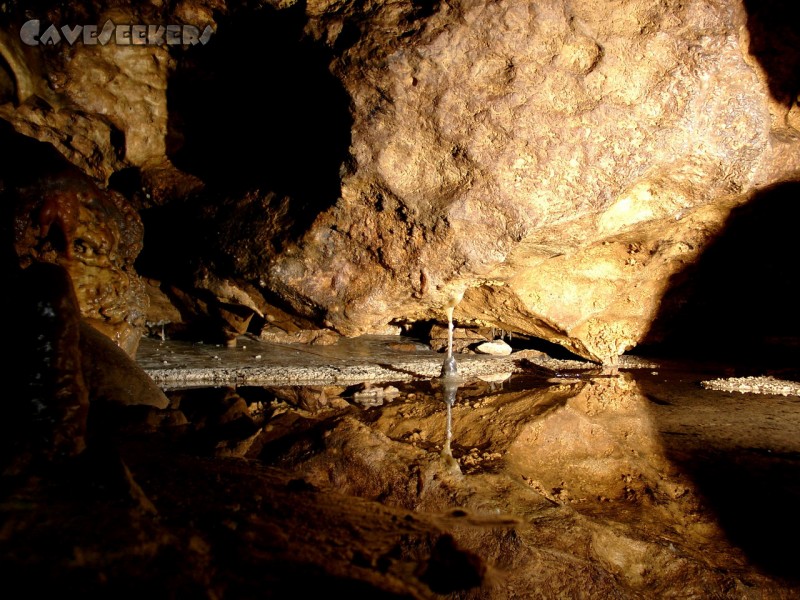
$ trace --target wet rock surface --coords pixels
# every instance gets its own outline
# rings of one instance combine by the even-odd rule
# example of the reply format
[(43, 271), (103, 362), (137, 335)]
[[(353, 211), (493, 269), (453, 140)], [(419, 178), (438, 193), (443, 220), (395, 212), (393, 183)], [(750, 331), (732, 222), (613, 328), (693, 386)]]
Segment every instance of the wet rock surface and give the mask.
[[(786, 125), (765, 84), (769, 74), (750, 53), (751, 42), (767, 45), (762, 28), (758, 43), (747, 37), (747, 13), (739, 3), (662, 3), (631, 0), (600, 9), (591, 3), (544, 2), (535, 6), (476, 2), (440, 5), (421, 13), (412, 2), (352, 11), (359, 25), (331, 66), (352, 99), (353, 117), (350, 166), (342, 180), (341, 199), (317, 220), (295, 250), (282, 255), (263, 276), (290, 297), (312, 302), (338, 330), (348, 334), (372, 331), (392, 318), (416, 320), (440, 311), (452, 289), (467, 289), (456, 318), (555, 340), (578, 354), (607, 362), (644, 339), (670, 279), (697, 258), (724, 226), (731, 209), (748, 201), (757, 188), (797, 173), (797, 133), (784, 136)], [(308, 5), (310, 32), (335, 48), (352, 15), (324, 3)], [(786, 144), (795, 158), (786, 161), (781, 149)]]
[(99, 400), (128, 405), (147, 405), (159, 408), (167, 408), (168, 400), (149, 375), (119, 347), (105, 335), (84, 321), (80, 327), (80, 345), (82, 369), (89, 388), (89, 396), (95, 401)]
[[(14, 152), (0, 168), (0, 179), (4, 183), (0, 192), (4, 202), (4, 242), (10, 245), (17, 261), (23, 268), (38, 260), (64, 266), (70, 276), (82, 315), (130, 355), (134, 355), (140, 338), (144, 332), (148, 299), (143, 281), (134, 269), (134, 262), (142, 248), (143, 230), (141, 218), (124, 196), (114, 191), (103, 189), (81, 172), (69, 166), (46, 145), (12, 136), (2, 137)], [(8, 132), (0, 127), (0, 134)]]
[[(117, 460), (98, 461), (90, 456), (56, 472), (40, 471), (35, 479), (4, 476), (2, 511), (6, 525), (0, 543), (9, 581), (25, 581), (33, 591), (60, 584), (93, 596), (132, 590), (162, 597), (284, 597), (288, 594), (338, 591), (359, 598), (641, 597), (670, 596), (800, 598), (796, 551), (790, 541), (798, 533), (796, 473), (800, 465), (796, 435), (800, 414), (796, 399), (766, 395), (751, 403), (739, 395), (702, 389), (698, 382), (717, 371), (662, 364), (656, 370), (637, 370), (610, 377), (579, 371), (565, 372), (552, 381), (520, 371), (503, 381), (462, 380), (449, 407), (438, 378), (365, 386), (250, 386), (171, 390), (169, 408), (128, 407), (94, 416)], [(364, 392), (377, 388), (390, 391), (364, 402)]]
[[(274, 341), (268, 337), (241, 336), (235, 345), (209, 344), (143, 339), (137, 360), (147, 374), (160, 384), (169, 387), (220, 385), (292, 384), (381, 382), (434, 377), (442, 370), (443, 354), (432, 351), (422, 344), (396, 336), (367, 336), (338, 339), (335, 344), (308, 345), (284, 338)], [(458, 365), (460, 372), (467, 375), (491, 375), (511, 371), (523, 357), (506, 359), (467, 356), (459, 356)], [(543, 371), (549, 368), (547, 360), (537, 360)], [(578, 365), (585, 369), (596, 366), (584, 361)], [(526, 359), (532, 369), (538, 368), (534, 362)]]

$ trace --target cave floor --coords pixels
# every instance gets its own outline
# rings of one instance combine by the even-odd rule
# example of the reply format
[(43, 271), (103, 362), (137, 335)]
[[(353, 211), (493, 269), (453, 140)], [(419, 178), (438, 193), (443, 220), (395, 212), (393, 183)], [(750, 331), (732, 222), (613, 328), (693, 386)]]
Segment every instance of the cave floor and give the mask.
[[(391, 346), (378, 362), (393, 368), (358, 383), (347, 368), (376, 361), (375, 345), (390, 342), (372, 337), (365, 346), (344, 348), (276, 348), (273, 356), (241, 340), (236, 348), (203, 348), (210, 354), (191, 366), (180, 353), (182, 346), (144, 339), (139, 361), (150, 372), (168, 362), (201, 369), (218, 383), (198, 381), (164, 383), (171, 407), (92, 407), (90, 447), (79, 457), (31, 476), (2, 479), (0, 546), (4, 581), (26, 592), (73, 591), (90, 597), (221, 598), (285, 598), (317, 593), (369, 598), (800, 598), (800, 476), (800, 397), (706, 390), (699, 381), (738, 373), (726, 367), (640, 361), (609, 375), (589, 365), (549, 362), (548, 371), (531, 359), (459, 359), (463, 376), (452, 403), (445, 402), (441, 383), (420, 366), (442, 360), (413, 346)], [(228, 381), (221, 369), (241, 369), (228, 355), (275, 365), (336, 366), (340, 371), (287, 379)], [(469, 363), (494, 363), (493, 368), (468, 370)], [(411, 360), (413, 369), (396, 365)]]
[[(440, 376), (442, 355), (413, 340), (396, 336), (364, 336), (356, 338), (343, 338), (335, 345), (282, 344), (265, 342), (250, 336), (240, 336), (233, 347), (222, 345), (142, 338), (136, 359), (154, 380), (165, 387), (200, 387), (210, 385), (299, 385), (345, 383), (353, 384), (366, 381), (413, 380)], [(464, 375), (471, 376), (507, 373), (514, 368), (515, 358), (480, 355), (459, 356), (459, 368)], [(571, 361), (574, 367), (587, 368), (591, 363)]]

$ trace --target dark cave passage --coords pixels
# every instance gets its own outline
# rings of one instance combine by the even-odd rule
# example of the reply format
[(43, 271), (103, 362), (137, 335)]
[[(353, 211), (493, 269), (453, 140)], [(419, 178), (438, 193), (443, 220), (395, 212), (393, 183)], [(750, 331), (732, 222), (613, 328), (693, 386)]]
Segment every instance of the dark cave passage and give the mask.
[[(332, 206), (339, 197), (341, 170), (349, 155), (351, 119), (348, 95), (327, 68), (332, 58), (330, 51), (304, 37), (303, 30), (307, 20), (302, 3), (280, 11), (267, 6), (256, 11), (232, 11), (229, 15), (217, 17), (218, 27), (213, 39), (205, 46), (175, 49), (176, 66), (169, 77), (167, 91), (169, 115), (167, 154), (176, 167), (203, 180), (205, 189), (159, 206), (150, 205), (140, 212), (145, 225), (145, 244), (136, 266), (142, 275), (188, 285), (200, 264), (250, 280), (264, 272), (271, 259), (283, 245), (299, 239), (319, 213)], [(137, 172), (119, 174), (117, 182), (130, 191), (139, 188)], [(241, 248), (249, 248), (247, 265), (235, 256)]]
[(294, 7), (279, 11), (269, 8), (221, 17), (214, 40), (207, 45), (182, 50), (168, 82), (167, 97), (170, 119), (167, 146), (169, 156), (176, 166), (199, 177), (213, 187), (233, 192), (256, 188), (291, 197), (297, 204), (297, 214), (318, 213), (337, 200), (339, 191), (340, 169), (348, 155), (351, 120), (348, 95), (327, 68), (332, 57), (328, 51), (302, 36), (306, 18), (302, 2)]

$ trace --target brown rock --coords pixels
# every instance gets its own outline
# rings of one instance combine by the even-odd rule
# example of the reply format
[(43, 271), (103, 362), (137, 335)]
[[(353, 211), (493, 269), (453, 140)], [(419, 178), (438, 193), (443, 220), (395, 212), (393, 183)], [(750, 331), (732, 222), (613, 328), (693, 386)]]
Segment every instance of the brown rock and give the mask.
[(761, 67), (748, 57), (744, 12), (731, 5), (694, 1), (677, 4), (627, 0), (601, 7), (595, 3), (554, 1), (534, 6), (511, 2), (444, 5), (424, 17), (415, 13), (411, 2), (342, 14), (325, 3), (313, 4), (310, 31), (329, 42), (334, 21), (357, 20), (360, 32), (332, 67), (353, 100), (352, 168), (343, 178), (339, 203), (320, 216), (297, 247), (283, 253), (262, 275), (297, 307), (311, 307), (345, 335), (377, 331), (393, 319), (440, 319), (451, 292), (468, 290), (455, 317), (555, 341), (588, 358), (607, 361), (638, 344), (648, 330), (670, 277), (698, 255), (723, 225), (730, 209), (759, 187), (798, 170), (797, 136), (771, 135), (770, 94)]
[(143, 229), (139, 216), (119, 193), (100, 189), (90, 179), (73, 169), (66, 169), (60, 172), (41, 176), (38, 180), (11, 191), (15, 194), (10, 200), (14, 205), (14, 247), (21, 264), (26, 265), (33, 261), (46, 261), (63, 265), (69, 273), (84, 318), (88, 319), (127, 352), (133, 356), (144, 328), (144, 319), (148, 301), (143, 282), (134, 271), (133, 264), (142, 247)]
[(199, 178), (181, 171), (165, 158), (155, 158), (144, 163), (140, 171), (140, 179), (141, 187), (144, 192), (144, 198), (140, 200), (143, 206), (158, 205), (164, 204), (177, 198), (185, 198), (202, 190), (204, 184)]
[(187, 336), (191, 338), (216, 342), (224, 342), (234, 346), (236, 338), (247, 331), (250, 323), (256, 313), (252, 307), (240, 303), (237, 298), (232, 302), (227, 302), (206, 289), (200, 288), (183, 289), (176, 286), (167, 286), (166, 295), (170, 305), (181, 314), (181, 318), (176, 321), (170, 321), (171, 325), (165, 329), (168, 335)]
[(521, 429), (516, 440), (507, 448), (510, 469), (539, 482), (548, 493), (554, 493), (563, 500), (569, 499), (575, 501), (598, 498), (621, 499), (632, 495), (643, 496), (654, 494), (665, 501), (670, 498), (673, 483), (665, 475), (671, 467), (652, 429), (653, 425), (648, 416), (648, 407), (636, 383), (627, 377), (594, 380), (585, 386), (562, 407)]
[[(461, 352), (470, 346), (479, 342), (486, 341), (488, 338), (475, 330), (462, 327), (455, 327), (453, 333), (453, 352)], [(438, 351), (446, 350), (448, 343), (448, 329), (446, 326), (434, 325), (429, 333), (431, 350)]]
[[(312, 186), (293, 177), (251, 178), (260, 188), (187, 206), (215, 247), (186, 253), (225, 280), (269, 290), (269, 298), (315, 322), (297, 329), (331, 328), (345, 335), (382, 332), (389, 323), (440, 320), (452, 294), (465, 294), (455, 316), (466, 322), (546, 338), (592, 360), (608, 362), (644, 340), (671, 279), (697, 258), (725, 225), (729, 212), (763, 187), (793, 177), (800, 169), (795, 73), (797, 32), (771, 16), (780, 6), (735, 2), (624, 0), (601, 6), (587, 0), (550, 0), (527, 6), (509, 0), (443, 4), (423, 11), (415, 1), (340, 4), (308, 1), (300, 23), (305, 42), (327, 51), (314, 65), (322, 67), (330, 96), (340, 100), (342, 132), (317, 121), (321, 112), (308, 109), (299, 121), (338, 134), (340, 147), (328, 153), (341, 175), (331, 186)], [(224, 47), (207, 62), (187, 60), (174, 71), (166, 48), (78, 45), (53, 49), (24, 47), (15, 35), (0, 36), (3, 59), (0, 116), (18, 132), (49, 143), (83, 171), (103, 183), (122, 169), (134, 169), (155, 206), (191, 196), (206, 183), (173, 167), (170, 160), (187, 140), (176, 105), (191, 113), (188, 102), (167, 104), (167, 84), (174, 91), (190, 79), (232, 50)], [(220, 2), (186, 2), (98, 8), (96, 17), (129, 21), (229, 18), (237, 10)], [(51, 198), (44, 211), (44, 232), (72, 237), (70, 203)], [(293, 6), (275, 2), (258, 14), (261, 25), (294, 22)], [(109, 287), (141, 297), (136, 281), (114, 280)], [(84, 16), (80, 8), (53, 7), (51, 17)], [(289, 156), (320, 158), (309, 143)], [(73, 272), (82, 306), (84, 281)], [(272, 170), (289, 165), (274, 153)], [(208, 82), (233, 82), (212, 72)], [(237, 139), (224, 132), (213, 139)], [(221, 121), (246, 124), (247, 118)]]
[(272, 343), (291, 344), (331, 345), (337, 343), (341, 336), (334, 332), (326, 329), (310, 330), (300, 330), (290, 334), (273, 328), (269, 328), (262, 331), (259, 337), (261, 340)]
[[(3, 35), (0, 39), (0, 54), (12, 57), (9, 66), (18, 85), (15, 91), (18, 102), (0, 105), (0, 117), (8, 121), (20, 133), (51, 144), (74, 165), (98, 181), (105, 183), (114, 172), (126, 167), (147, 167), (167, 163), (166, 146), (168, 118), (166, 89), (170, 53), (164, 45), (87, 44), (79, 42), (71, 45), (62, 40), (56, 47), (28, 46), (22, 43), (18, 35)], [(60, 25), (97, 24), (101, 27), (108, 20), (118, 23), (167, 23), (169, 15), (159, 15), (156, 6), (127, 6), (117, 3), (113, 8), (99, 7), (88, 15), (82, 7), (64, 7), (48, 12), (52, 22)]]
[(125, 405), (147, 405), (159, 408), (167, 408), (169, 401), (162, 391), (132, 358), (105, 336), (86, 322), (80, 324), (80, 344), (82, 368), (89, 392), (89, 396), (92, 401), (100, 400)]
[(181, 313), (166, 293), (162, 291), (160, 283), (154, 280), (149, 280), (145, 279), (145, 287), (148, 298), (148, 310), (146, 314), (146, 323), (151, 335), (157, 336), (163, 334), (167, 325), (182, 324), (183, 319)]

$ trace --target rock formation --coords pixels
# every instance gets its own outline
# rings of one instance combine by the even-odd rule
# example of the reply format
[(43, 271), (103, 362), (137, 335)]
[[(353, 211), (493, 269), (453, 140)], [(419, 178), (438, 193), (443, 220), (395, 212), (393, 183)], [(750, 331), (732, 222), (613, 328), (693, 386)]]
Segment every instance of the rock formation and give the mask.
[[(647, 333), (671, 277), (693, 261), (723, 227), (729, 211), (761, 186), (797, 175), (800, 165), (793, 109), (771, 98), (766, 72), (754, 56), (745, 12), (739, 2), (661, 2), (630, 0), (597, 5), (589, 2), (492, 3), (474, 2), (439, 4), (423, 15), (412, 3), (382, 6), (360, 15), (360, 34), (332, 65), (353, 101), (352, 158), (337, 205), (320, 217), (295, 251), (281, 256), (270, 269), (271, 279), (324, 310), (332, 325), (350, 334), (378, 329), (390, 321), (432, 318), (453, 286), (468, 289), (455, 315), (461, 320), (549, 338), (584, 356), (605, 361), (637, 345)], [(312, 32), (335, 46), (347, 21), (329, 4), (309, 4)]]
[(9, 191), (6, 201), (13, 213), (13, 238), (14, 250), (20, 264), (25, 267), (34, 262), (49, 262), (63, 265), (69, 273), (75, 288), (82, 316), (90, 321), (94, 327), (104, 332), (129, 354), (134, 355), (144, 329), (144, 321), (148, 303), (144, 283), (134, 270), (134, 262), (141, 249), (143, 233), (141, 218), (119, 192), (101, 189), (88, 177), (72, 168), (53, 173), (42, 172), (35, 180), (22, 183)]
[[(644, 361), (637, 377), (617, 373), (621, 354), (646, 344), (720, 344), (798, 351), (800, 336), (794, 280), (800, 175), (800, 40), (789, 0), (400, 0), (346, 1), (90, 0), (75, 2), (0, 2), (0, 263), (10, 284), (11, 380), (0, 431), (3, 523), (0, 547), (9, 584), (41, 596), (63, 587), (91, 596), (240, 597), (311, 595), (381, 598), (632, 597), (797, 597), (797, 409), (783, 396), (747, 403)], [(415, 382), (282, 388), (252, 387), (219, 358), (237, 353), (251, 364), (267, 358), (233, 342), (246, 331), (295, 360), (302, 352), (328, 362), (360, 333), (423, 333), (437, 351), (453, 339), (457, 351), (511, 352), (507, 370), (457, 387), (387, 363), (379, 368)], [(131, 358), (147, 329), (151, 335), (200, 340), (237, 388), (162, 392)], [(541, 338), (610, 368), (570, 375), (566, 360), (552, 374), (532, 365), (560, 349), (532, 338)], [(417, 342), (379, 340), (394, 352), (414, 351)], [(796, 360), (768, 374), (796, 380)], [(151, 25), (162, 34), (133, 39)]]
[[(412, 2), (337, 5), (326, 1), (247, 8), (200, 2), (163, 7), (49, 11), (50, 20), (165, 21), (215, 26), (217, 37), (201, 47), (87, 45), (26, 47), (8, 27), (1, 39), (5, 83), (0, 115), (18, 131), (53, 144), (66, 158), (104, 185), (117, 173), (120, 181), (136, 182), (125, 191), (143, 206), (173, 202), (185, 220), (213, 212), (219, 234), (191, 251), (197, 262), (231, 285), (257, 286), (248, 303), (259, 304), (259, 294), (344, 335), (388, 331), (386, 326), (441, 319), (443, 302), (455, 289), (466, 293), (455, 315), (461, 325), (487, 326), (548, 339), (588, 358), (608, 362), (645, 339), (671, 279), (692, 263), (724, 228), (729, 212), (767, 185), (794, 178), (799, 170), (797, 88), (791, 44), (798, 34), (775, 17), (780, 2), (762, 8), (734, 0), (671, 2), (620, 0), (604, 4), (550, 0), (533, 4), (474, 1), (422, 5)], [(242, 81), (248, 72), (236, 62), (237, 50), (257, 53), (273, 91), (258, 101)], [(220, 192), (183, 205), (205, 182), (240, 195), (225, 215), (216, 210)], [(248, 135), (257, 136), (258, 146), (238, 146)]]

